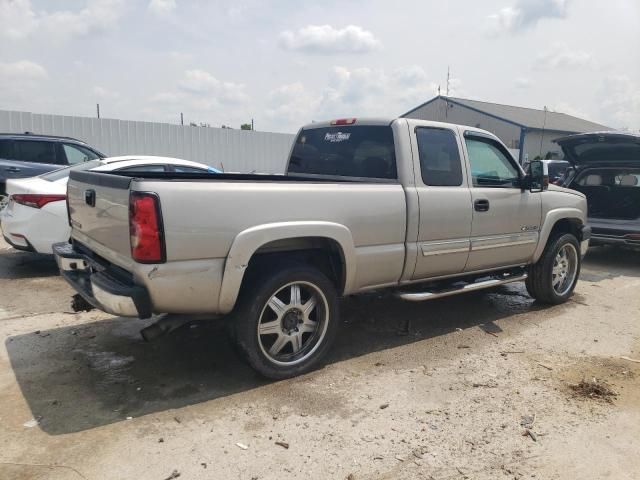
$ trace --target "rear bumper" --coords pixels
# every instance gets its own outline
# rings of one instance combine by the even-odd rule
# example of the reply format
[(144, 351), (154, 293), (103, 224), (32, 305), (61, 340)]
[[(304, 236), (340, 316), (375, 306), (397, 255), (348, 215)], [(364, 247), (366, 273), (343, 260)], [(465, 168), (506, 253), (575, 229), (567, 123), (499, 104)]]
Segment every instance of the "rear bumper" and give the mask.
[(627, 238), (623, 236), (605, 235), (597, 234), (592, 234), (592, 245), (596, 246), (599, 245), (624, 245), (629, 246), (640, 247), (640, 239)]
[(152, 314), (151, 301), (146, 288), (123, 279), (115, 272), (96, 264), (93, 259), (75, 250), (70, 243), (60, 243), (53, 246), (53, 251), (62, 276), (84, 299), (97, 308), (114, 315), (129, 317), (149, 318)]
[(590, 221), (593, 227), (592, 240), (592, 245), (622, 245), (640, 247), (640, 220), (592, 219)]
[(29, 252), (36, 252), (35, 248), (32, 246), (26, 238), (22, 239), (25, 243), (25, 245), (21, 245), (15, 242), (5, 234), (2, 235), (4, 239), (9, 245), (18, 250)]

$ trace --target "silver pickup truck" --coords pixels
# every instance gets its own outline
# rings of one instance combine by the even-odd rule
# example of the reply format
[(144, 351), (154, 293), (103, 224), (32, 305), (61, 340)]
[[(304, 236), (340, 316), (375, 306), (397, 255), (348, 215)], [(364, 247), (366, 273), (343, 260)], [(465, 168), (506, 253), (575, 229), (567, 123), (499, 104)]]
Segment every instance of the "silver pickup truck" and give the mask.
[(285, 175), (226, 174), (214, 176), (172, 173), (72, 172), (67, 194), (73, 235), (70, 243), (56, 245), (54, 249), (62, 275), (91, 305), (115, 315), (145, 318), (162, 313), (202, 313), (228, 316), (233, 339), (251, 366), (267, 377), (284, 378), (305, 372), (317, 365), (330, 346), (339, 327), (338, 297), (385, 288), (406, 301), (422, 301), (517, 281), (525, 281), (528, 292), (539, 301), (554, 304), (566, 301), (573, 292), (590, 235), (584, 194), (547, 184), (542, 163), (534, 161), (526, 175), (496, 136), (477, 128), (408, 119), (345, 119), (303, 126), (293, 145)]

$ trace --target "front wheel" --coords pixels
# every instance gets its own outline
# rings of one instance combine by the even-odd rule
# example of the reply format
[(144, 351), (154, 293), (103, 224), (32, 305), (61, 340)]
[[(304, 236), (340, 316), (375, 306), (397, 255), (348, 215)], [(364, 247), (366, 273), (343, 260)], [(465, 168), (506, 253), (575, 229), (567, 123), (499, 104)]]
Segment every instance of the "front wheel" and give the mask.
[(575, 236), (571, 234), (564, 234), (550, 239), (541, 257), (536, 264), (529, 267), (529, 275), (526, 281), (526, 289), (532, 297), (544, 303), (557, 304), (565, 302), (572, 295), (580, 273), (581, 259), (579, 243)]
[(253, 368), (265, 377), (276, 379), (288, 378), (307, 372), (316, 366), (331, 346), (338, 326), (338, 300), (334, 284), (316, 269), (304, 266), (291, 266), (275, 274), (258, 276), (245, 285), (241, 293), (232, 320), (235, 340), (242, 355)]

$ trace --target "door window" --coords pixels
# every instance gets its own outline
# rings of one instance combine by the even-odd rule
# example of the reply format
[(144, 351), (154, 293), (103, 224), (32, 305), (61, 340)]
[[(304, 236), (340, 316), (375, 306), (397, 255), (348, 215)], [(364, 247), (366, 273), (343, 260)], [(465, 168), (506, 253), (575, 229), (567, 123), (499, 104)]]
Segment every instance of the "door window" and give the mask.
[(459, 151), (455, 135), (452, 131), (444, 129), (430, 128), (425, 128), (421, 127), (416, 129), (416, 135), (418, 147), (422, 178), (425, 185), (432, 186), (460, 186), (462, 183), (462, 172)]
[(466, 138), (466, 144), (470, 162), (473, 185), (475, 187), (512, 187), (517, 185), (519, 180), (519, 173), (505, 152), (494, 141), (476, 138)]
[(15, 151), (15, 156), (17, 160), (28, 162), (53, 164), (57, 163), (55, 144), (47, 141), (24, 141), (16, 141), (14, 145)]
[(13, 144), (14, 143), (10, 140), (0, 140), (0, 158), (3, 159), (14, 159)]
[(174, 165), (173, 168), (174, 171), (180, 173), (208, 173), (208, 171), (204, 169), (200, 168), (186, 166), (178, 165)]
[(76, 145), (63, 144), (63, 148), (67, 161), (68, 165), (74, 165), (98, 158), (98, 156), (90, 150)]
[(164, 165), (138, 165), (120, 169), (117, 169), (120, 171), (138, 173), (148, 173), (165, 172), (165, 168)]

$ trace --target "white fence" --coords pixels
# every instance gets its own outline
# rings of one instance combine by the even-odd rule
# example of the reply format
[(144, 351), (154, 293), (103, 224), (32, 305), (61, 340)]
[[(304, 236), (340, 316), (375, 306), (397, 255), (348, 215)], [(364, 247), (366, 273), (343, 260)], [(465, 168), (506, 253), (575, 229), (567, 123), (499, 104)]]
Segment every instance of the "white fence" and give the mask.
[(112, 156), (131, 154), (157, 155), (182, 158), (208, 164), (229, 171), (242, 172), (283, 173), (292, 143), (295, 135), (254, 131), (176, 125), (162, 123), (41, 114), (0, 110), (0, 133), (23, 133), (27, 131), (34, 133), (67, 136), (81, 140), (93, 146), (107, 155)]

